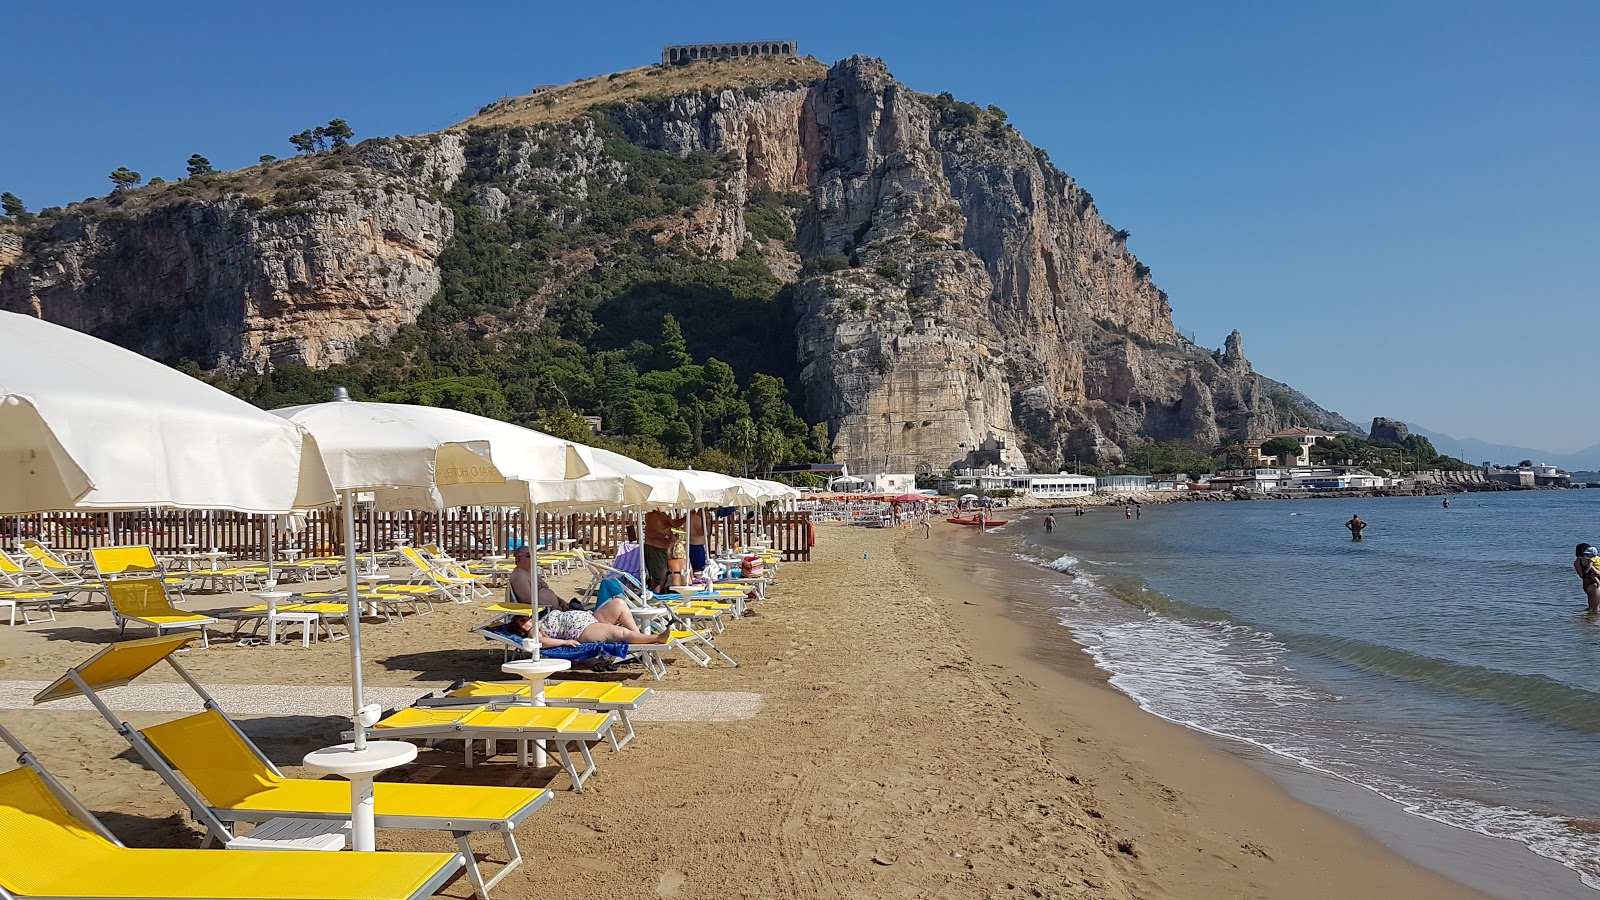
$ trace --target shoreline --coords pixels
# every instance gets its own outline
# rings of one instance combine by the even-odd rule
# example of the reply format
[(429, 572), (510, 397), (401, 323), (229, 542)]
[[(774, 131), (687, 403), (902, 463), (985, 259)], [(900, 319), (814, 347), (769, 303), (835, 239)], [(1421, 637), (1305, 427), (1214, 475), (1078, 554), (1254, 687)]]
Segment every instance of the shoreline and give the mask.
[[(1056, 688), (1076, 706), (1085, 696), (1110, 695), (1113, 699), (1096, 706), (1096, 727), (1112, 721), (1114, 734), (1196, 745), (1184, 751), (1232, 762), (1267, 782), (1267, 792), (1276, 795), (1270, 802), (1301, 806), (1305, 815), (1325, 819), (1355, 832), (1408, 864), (1453, 882), (1460, 896), (1485, 896), (1516, 900), (1527, 897), (1585, 899), (1596, 894), (1579, 880), (1577, 873), (1556, 861), (1537, 854), (1523, 843), (1489, 836), (1410, 813), (1399, 802), (1365, 786), (1325, 773), (1246, 741), (1193, 728), (1145, 708), (1142, 702), (1110, 684), (1111, 673), (1099, 668), (1066, 626), (1056, 619), (1047, 604), (1023, 595), (1015, 588), (1049, 583), (1056, 573), (1041, 567), (1023, 579), (997, 570), (996, 548), (971, 545), (956, 547), (947, 539), (933, 555), (932, 564), (964, 568), (964, 578), (996, 592), (1004, 614), (987, 617), (1010, 619), (1010, 627), (991, 628), (981, 621), (973, 623), (979, 630), (1002, 631), (1028, 648), (1025, 660), (1057, 676)], [(951, 611), (984, 618), (965, 601)], [(1156, 726), (1117, 721), (1126, 716), (1155, 721)], [(1192, 781), (1181, 788), (1186, 794), (1197, 791)], [(1007, 659), (1008, 668), (1030, 668)], [(1011, 528), (1027, 522), (1023, 516)], [(1201, 796), (1210, 785), (1201, 783)], [(1236, 802), (1230, 793), (1223, 801)]]
[[(973, 651), (996, 670), (995, 681), (1015, 700), (1022, 719), (1047, 738), (1053, 756), (1070, 769), (1116, 773), (1117, 779), (1092, 782), (1105, 803), (1100, 812), (1116, 829), (1131, 835), (1148, 858), (1148, 885), (1154, 896), (1295, 898), (1406, 895), (1410, 900), (1493, 897), (1409, 859), (1348, 821), (1312, 805), (1216, 739), (1151, 714), (1109, 684), (1109, 674), (1099, 668), (1041, 603), (1026, 601), (1007, 588), (1016, 582), (989, 564), (976, 547), (961, 546), (961, 535), (944, 532), (927, 541), (905, 541), (903, 552), (925, 585), (936, 585), (946, 614), (959, 621)], [(971, 597), (960, 596), (964, 582), (980, 592)]]

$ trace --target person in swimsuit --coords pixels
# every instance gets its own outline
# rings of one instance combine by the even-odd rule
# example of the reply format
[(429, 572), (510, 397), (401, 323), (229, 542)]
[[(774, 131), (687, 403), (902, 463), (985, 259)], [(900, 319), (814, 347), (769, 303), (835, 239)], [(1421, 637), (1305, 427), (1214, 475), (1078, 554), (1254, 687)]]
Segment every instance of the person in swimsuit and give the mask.
[(1586, 543), (1578, 543), (1576, 547), (1576, 555), (1573, 565), (1574, 569), (1581, 579), (1581, 585), (1587, 600), (1586, 614), (1595, 614), (1600, 611), (1600, 558), (1600, 551)]
[(1047, 514), (1043, 521), (1044, 527), (1047, 534), (1052, 532), (1055, 524), (1055, 518), (1053, 514)]
[[(630, 630), (624, 627), (600, 622), (589, 612), (582, 610), (551, 610), (536, 625), (541, 648), (576, 646), (582, 643), (603, 642), (622, 642), (632, 644), (662, 644), (670, 640), (670, 633), (647, 634)], [(507, 633), (523, 637), (532, 637), (535, 631), (534, 621), (529, 617), (516, 615), (506, 626)]]
[(1362, 541), (1362, 532), (1368, 523), (1360, 519), (1358, 515), (1353, 515), (1351, 520), (1345, 523), (1345, 527), (1351, 532), (1353, 541)]

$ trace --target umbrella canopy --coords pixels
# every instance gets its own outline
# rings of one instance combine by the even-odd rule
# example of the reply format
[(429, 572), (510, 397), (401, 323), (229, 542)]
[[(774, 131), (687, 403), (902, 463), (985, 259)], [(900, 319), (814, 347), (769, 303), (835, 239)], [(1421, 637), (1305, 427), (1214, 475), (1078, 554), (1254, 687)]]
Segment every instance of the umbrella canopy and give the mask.
[(893, 498), (892, 502), (900, 503), (921, 502), (929, 500), (928, 496), (917, 494), (905, 494), (897, 497)]
[(596, 509), (659, 509), (691, 506), (682, 484), (671, 471), (657, 469), (612, 451), (580, 445), (578, 449), (591, 473), (582, 478), (558, 482), (541, 482), (530, 486), (538, 504), (548, 510), (573, 511)]
[(108, 510), (155, 507), (229, 510), (246, 513), (271, 514), (333, 502), (334, 494), (315, 441), (300, 428), (162, 364), (80, 332), (17, 313), (0, 313), (0, 513), (15, 514), (73, 509)]
[(574, 444), (528, 429), (460, 411), (411, 405), (355, 402), (341, 389), (333, 402), (275, 410), (277, 415), (302, 425), (316, 437), (335, 487), (343, 494), (344, 524), (356, 751), (366, 747), (361, 666), (360, 604), (353, 514), (358, 492), (371, 492), (378, 509), (425, 509), (472, 505), (525, 505), (532, 483), (583, 477), (590, 471)]
[[(520, 506), (531, 502), (529, 484), (580, 478), (590, 473), (580, 448), (570, 442), (504, 422), (455, 410), (422, 406), (337, 400), (332, 402), (274, 410), (276, 414), (303, 426), (316, 437), (334, 486), (339, 490), (372, 491), (379, 510), (420, 509), (483, 505)], [(620, 501), (620, 484), (610, 485)]]
[(739, 480), (719, 473), (693, 470), (685, 470), (674, 473), (703, 501), (695, 505), (722, 506), (737, 506), (758, 504), (762, 501), (752, 496), (752, 489)]

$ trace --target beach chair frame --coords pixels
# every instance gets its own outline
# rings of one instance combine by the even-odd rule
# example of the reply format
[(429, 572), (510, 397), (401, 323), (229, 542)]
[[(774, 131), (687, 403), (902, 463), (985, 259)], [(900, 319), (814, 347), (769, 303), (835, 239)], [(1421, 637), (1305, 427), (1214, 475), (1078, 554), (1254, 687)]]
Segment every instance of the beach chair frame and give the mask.
[(693, 627), (690, 621), (668, 603), (641, 589), (636, 575), (624, 572), (597, 561), (590, 561), (593, 578), (585, 599), (592, 598), (597, 590), (599, 582), (605, 578), (616, 578), (623, 588), (625, 597), (635, 609), (666, 610), (667, 627), (674, 635), (668, 643), (660, 645), (648, 645), (678, 650), (702, 668), (709, 667), (714, 654), (736, 668), (740, 664), (714, 643), (711, 637), (703, 631)]
[(142, 583), (150, 585), (154, 589), (159, 589), (163, 600), (168, 608), (179, 614), (184, 614), (174, 607), (168, 594), (166, 582), (159, 577), (113, 579), (105, 588), (108, 606), (119, 629), (119, 638), (123, 635), (129, 622), (155, 628), (158, 638), (170, 630), (198, 628), (203, 649), (209, 649), (207, 626), (219, 624), (218, 618), (196, 614), (186, 614), (192, 617), (187, 621), (175, 623), (163, 623), (133, 614), (124, 609), (119, 611), (114, 594)]
[[(627, 700), (594, 699), (580, 696), (561, 696), (564, 686), (576, 685), (584, 687), (625, 687), (612, 682), (594, 681), (551, 682), (547, 680), (543, 685), (544, 705), (616, 713), (618, 722), (606, 734), (614, 751), (619, 751), (636, 737), (630, 714), (653, 695), (653, 688), (638, 688), (639, 695)], [(469, 708), (489, 703), (511, 705), (534, 705), (531, 686), (526, 682), (505, 682), (494, 684), (506, 688), (505, 693), (486, 698), (455, 695), (452, 691), (430, 693), (413, 702), (413, 706), (421, 708)], [(620, 738), (617, 733), (619, 727), (625, 732)]]
[[(234, 826), (241, 822), (256, 824), (278, 818), (291, 818), (342, 821), (350, 817), (292, 810), (247, 810), (213, 807), (206, 803), (200, 792), (179, 773), (144, 735), (117, 715), (83, 676), (81, 671), (119, 645), (112, 644), (72, 670), (35, 696), (34, 704), (80, 693), (188, 807), (194, 819), (206, 828), (205, 847), (216, 841), (225, 844), (236, 836)], [(511, 817), (504, 819), (477, 819), (458, 817), (376, 815), (376, 828), (449, 831), (455, 839), (468, 876), (480, 900), (488, 900), (488, 891), (524, 862), (513, 832), (514, 828), (546, 804), (553, 794), (542, 790)], [(191, 635), (165, 637), (172, 646), (160, 661), (165, 661), (202, 701), (202, 710), (215, 712), (260, 764), (278, 778), (284, 774), (235, 723), (208, 692), (171, 654), (192, 639)], [(500, 833), (510, 859), (492, 879), (483, 879), (468, 841), (469, 835), (480, 832)], [(102, 688), (128, 683), (149, 667), (119, 682), (101, 684)], [(75, 690), (64, 695), (60, 689), (69, 682)], [(142, 639), (147, 642), (162, 641), (162, 637)]]
[[(41, 764), (33, 752), (5, 727), (0, 724), (0, 739), (16, 753), (18, 764), (36, 776), (52, 796), (77, 822), (116, 848), (129, 849), (47, 769)], [(426, 882), (405, 898), (405, 900), (422, 900), (433, 895), (449, 881), (464, 863), (462, 854), (452, 854), (452, 864), (443, 866)], [(0, 900), (25, 900), (32, 895), (15, 893), (0, 885)], [(202, 895), (213, 900), (230, 900), (224, 895), (213, 892)], [(162, 894), (159, 900), (180, 900), (178, 894)], [(181, 900), (202, 900), (199, 895)], [(129, 894), (119, 893), (119, 897), (128, 898)], [(90, 896), (78, 900), (96, 900)]]

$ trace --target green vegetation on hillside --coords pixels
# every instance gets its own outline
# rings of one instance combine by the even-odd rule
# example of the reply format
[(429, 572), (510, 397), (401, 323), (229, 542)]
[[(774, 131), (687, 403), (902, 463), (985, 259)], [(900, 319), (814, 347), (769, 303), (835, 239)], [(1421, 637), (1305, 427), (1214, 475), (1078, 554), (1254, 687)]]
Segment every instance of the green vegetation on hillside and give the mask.
[(1314, 445), (1310, 452), (1312, 463), (1319, 464), (1362, 466), (1380, 474), (1431, 470), (1464, 471), (1475, 467), (1456, 458), (1439, 453), (1428, 438), (1418, 435), (1409, 435), (1400, 443), (1373, 441), (1349, 435), (1340, 435)]
[[(444, 406), (520, 422), (566, 437), (608, 445), (653, 464), (687, 464), (740, 473), (763, 469), (778, 461), (816, 461), (828, 456), (827, 429), (814, 430), (797, 414), (787, 384), (795, 382), (794, 316), (789, 296), (751, 244), (733, 260), (706, 259), (672, 239), (657, 240), (667, 225), (698, 208), (734, 170), (727, 158), (697, 152), (681, 157), (631, 144), (604, 114), (596, 111), (588, 121), (624, 174), (614, 179), (590, 178), (586, 197), (562, 196), (559, 188), (521, 193), (506, 158), (530, 139), (521, 129), (474, 129), (468, 134), (468, 170), (444, 199), (455, 215), (456, 235), (439, 260), (442, 287), (414, 326), (405, 327), (388, 343), (368, 345), (350, 363), (321, 371), (282, 367), (263, 374), (213, 380), (265, 408), (326, 400), (336, 385), (346, 385), (357, 398)], [(794, 232), (781, 194), (759, 199), (763, 233), (781, 240)], [(539, 165), (554, 166), (576, 150), (550, 128), (538, 135)], [(509, 208), (492, 214), (480, 200), (491, 186), (514, 198)], [(582, 415), (600, 415), (607, 436), (591, 435)]]

